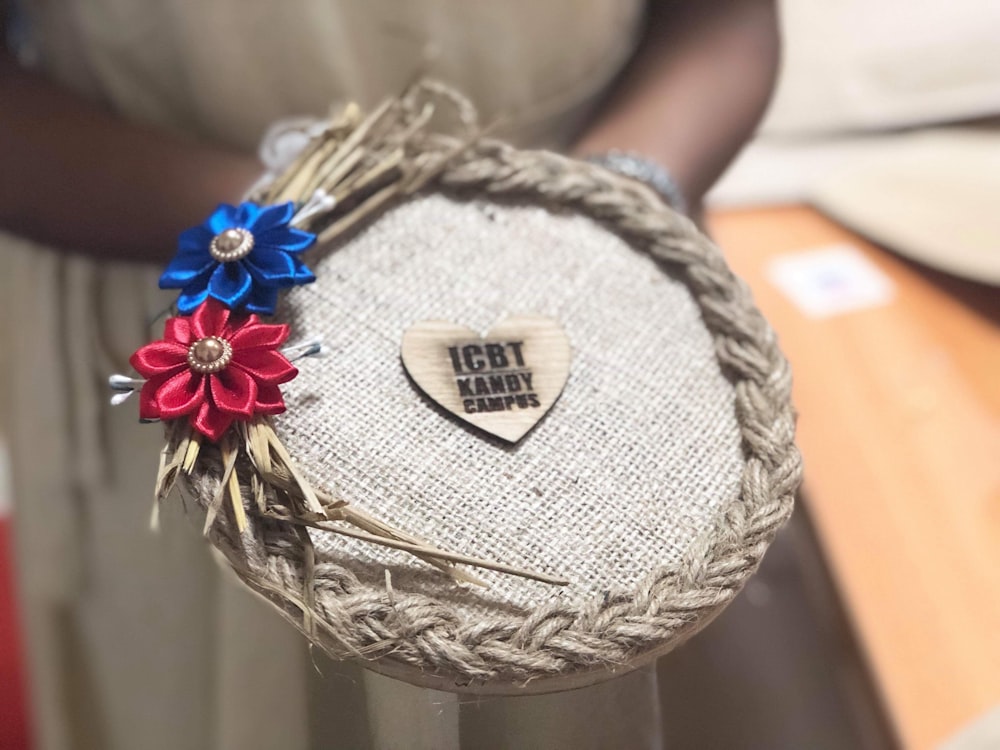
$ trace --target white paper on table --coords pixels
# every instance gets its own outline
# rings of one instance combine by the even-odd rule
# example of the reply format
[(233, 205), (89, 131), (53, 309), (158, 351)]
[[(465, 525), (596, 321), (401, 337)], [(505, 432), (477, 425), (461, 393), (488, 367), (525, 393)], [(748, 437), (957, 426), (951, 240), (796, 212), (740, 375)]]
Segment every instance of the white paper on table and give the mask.
[(766, 276), (804, 315), (815, 318), (825, 318), (888, 304), (894, 298), (895, 288), (893, 282), (856, 248), (847, 244), (836, 244), (792, 253), (776, 257), (766, 267)]

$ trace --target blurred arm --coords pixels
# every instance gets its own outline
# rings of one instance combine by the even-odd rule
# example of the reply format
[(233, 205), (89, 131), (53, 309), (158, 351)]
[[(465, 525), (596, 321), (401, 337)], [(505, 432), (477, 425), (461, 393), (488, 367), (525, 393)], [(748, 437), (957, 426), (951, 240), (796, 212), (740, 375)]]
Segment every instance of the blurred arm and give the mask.
[(605, 107), (573, 149), (578, 156), (618, 149), (636, 151), (668, 168), (679, 184), (697, 219), (703, 196), (750, 137), (765, 110), (776, 79), (780, 48), (775, 0), (667, 0), (651, 6), (647, 36)]
[(36, 74), (21, 69), (11, 57), (0, 53), (0, 227), (43, 242), (100, 257), (130, 260), (159, 261), (172, 257), (178, 230), (198, 223), (222, 200), (236, 200), (263, 170), (253, 157), (186, 140), (151, 127), (130, 123), (83, 100)]
[[(237, 198), (261, 170), (254, 159), (126, 121), (84, 101), (39, 76), (20, 69), (8, 56), (0, 55), (0, 227), (58, 246), (76, 249), (101, 257), (157, 261), (170, 257), (178, 229), (198, 223), (218, 201)], [(594, 153), (619, 148), (639, 151), (669, 168), (696, 210), (702, 196), (751, 134), (764, 109), (774, 81), (779, 51), (773, 0), (680, 0), (660, 3), (652, 9), (648, 36), (603, 112), (576, 146), (576, 153)]]

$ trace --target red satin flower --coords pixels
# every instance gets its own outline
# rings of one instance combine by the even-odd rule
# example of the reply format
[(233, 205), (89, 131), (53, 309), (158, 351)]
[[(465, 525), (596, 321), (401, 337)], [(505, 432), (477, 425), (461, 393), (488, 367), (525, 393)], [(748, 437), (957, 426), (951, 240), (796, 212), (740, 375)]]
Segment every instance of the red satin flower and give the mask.
[(131, 356), (130, 363), (146, 380), (140, 395), (140, 417), (147, 419), (176, 419), (187, 416), (192, 426), (213, 441), (217, 441), (235, 420), (246, 421), (259, 414), (280, 414), (286, 409), (278, 385), (294, 378), (298, 371), (277, 349), (288, 338), (289, 326), (260, 323), (258, 315), (235, 315), (221, 302), (210, 298), (196, 309), (190, 317), (174, 317), (167, 320), (163, 339), (143, 346)]

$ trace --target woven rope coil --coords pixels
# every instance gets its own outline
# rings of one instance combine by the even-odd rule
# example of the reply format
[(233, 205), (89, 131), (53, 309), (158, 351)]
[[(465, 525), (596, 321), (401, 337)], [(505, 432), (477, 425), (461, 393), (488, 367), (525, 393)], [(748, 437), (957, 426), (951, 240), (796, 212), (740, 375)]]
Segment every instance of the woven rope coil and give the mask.
[[(239, 535), (228, 519), (220, 519), (209, 536), (241, 579), (279, 608), (286, 618), (334, 657), (380, 659), (447, 676), (453, 685), (520, 685), (536, 679), (635, 664), (644, 655), (666, 651), (704, 626), (729, 603), (756, 568), (772, 538), (791, 513), (801, 474), (800, 456), (794, 444), (794, 416), (790, 401), (790, 371), (770, 328), (754, 306), (747, 288), (728, 268), (718, 249), (686, 218), (668, 209), (650, 190), (600, 168), (546, 152), (520, 151), (499, 142), (482, 140), (457, 153), (429, 187), (458, 196), (476, 195), (528, 201), (584, 213), (625, 239), (633, 248), (646, 252), (688, 286), (714, 339), (718, 363), (735, 388), (735, 404), (745, 458), (739, 500), (728, 505), (714, 527), (689, 546), (681, 563), (653, 570), (632, 589), (612, 591), (577, 608), (554, 600), (521, 617), (498, 611), (494, 616), (463, 619), (451, 605), (424, 594), (366, 588), (347, 567), (320, 560), (312, 568), (312, 589), (303, 595), (305, 555), (312, 554), (302, 542), (303, 529), (268, 520), (257, 520), (248, 534)], [(191, 484), (203, 504), (214, 494), (219, 472), (209, 468)], [(445, 136), (433, 136), (422, 147), (429, 153), (453, 153), (458, 144)]]

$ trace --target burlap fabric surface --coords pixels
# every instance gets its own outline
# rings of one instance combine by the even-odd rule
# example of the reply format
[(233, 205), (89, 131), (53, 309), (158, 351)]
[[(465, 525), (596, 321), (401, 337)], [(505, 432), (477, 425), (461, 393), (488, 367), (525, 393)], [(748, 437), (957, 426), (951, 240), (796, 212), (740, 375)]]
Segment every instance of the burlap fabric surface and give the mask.
[[(564, 589), (487, 571), (488, 591), (459, 587), (403, 554), (319, 531), (314, 536), (324, 558), (350, 567), (363, 581), (384, 587), (384, 567), (391, 566), (393, 587), (427, 592), (456, 606), (461, 617), (479, 617), (498, 606), (530, 609), (552, 599), (574, 608), (612, 588), (633, 586), (658, 564), (677, 564), (690, 544), (709, 529), (720, 508), (737, 500), (743, 463), (732, 387), (720, 372), (710, 336), (687, 289), (587, 217), (572, 214), (554, 215), (539, 206), (500, 206), (480, 201), (461, 203), (438, 195), (415, 199), (387, 213), (346, 246), (317, 263), (318, 283), (288, 295), (294, 331), (304, 336), (320, 336), (332, 351), (328, 359), (305, 365), (286, 391), (288, 411), (278, 423), (280, 437), (317, 487), (449, 549), (567, 578), (572, 584)], [(419, 319), (444, 319), (484, 332), (509, 314), (539, 313), (561, 321), (574, 349), (571, 374), (560, 400), (535, 429), (514, 448), (485, 436), (433, 407), (408, 380), (398, 355), (403, 330)]]
[[(313, 597), (305, 623), (302, 614), (303, 549), (295, 534), (271, 524), (255, 524), (250, 538), (237, 542), (225, 525), (212, 538), (242, 577), (331, 654), (379, 659), (378, 667), (419, 683), (494, 693), (524, 688), (561, 689), (560, 680), (586, 673), (596, 680), (668, 649), (707, 623), (737, 592), (790, 512), (798, 476), (787, 368), (768, 327), (710, 242), (648, 192), (597, 169), (556, 157), (487, 146), (444, 174), (435, 189), (391, 208), (345, 242), (313, 252), (317, 283), (289, 292), (282, 312), (299, 340), (320, 336), (332, 354), (324, 360), (302, 362), (300, 376), (286, 387), (287, 413), (275, 420), (279, 437), (316, 487), (443, 548), (567, 578), (572, 584), (563, 588), (478, 570), (488, 589), (460, 585), (405, 553), (310, 530), (317, 553)], [(549, 315), (564, 325), (574, 351), (569, 381), (551, 412), (515, 447), (484, 435), (433, 405), (409, 380), (398, 356), (402, 333), (416, 320), (444, 319), (484, 332), (507, 316), (525, 313)]]

